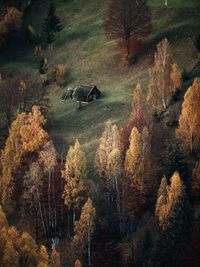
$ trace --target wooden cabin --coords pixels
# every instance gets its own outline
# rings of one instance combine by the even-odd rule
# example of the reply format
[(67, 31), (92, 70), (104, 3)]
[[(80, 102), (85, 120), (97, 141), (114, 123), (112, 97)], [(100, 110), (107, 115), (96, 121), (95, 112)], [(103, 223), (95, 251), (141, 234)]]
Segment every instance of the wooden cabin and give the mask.
[(97, 99), (101, 96), (101, 91), (94, 85), (82, 85), (74, 89), (74, 91), (72, 97), (74, 100), (84, 102), (89, 102), (93, 101)]

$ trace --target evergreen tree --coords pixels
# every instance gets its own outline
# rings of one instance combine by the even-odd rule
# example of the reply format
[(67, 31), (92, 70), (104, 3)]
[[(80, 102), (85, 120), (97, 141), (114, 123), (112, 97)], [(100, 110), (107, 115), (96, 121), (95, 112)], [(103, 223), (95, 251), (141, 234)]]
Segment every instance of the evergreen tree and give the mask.
[(181, 147), (180, 140), (178, 139), (176, 139), (168, 146), (166, 156), (165, 173), (168, 183), (169, 183), (171, 177), (175, 171), (178, 171), (179, 172), (181, 177), (188, 192), (190, 191), (191, 187), (191, 180), (190, 167), (188, 164), (187, 156), (183, 151)]
[(48, 11), (47, 10), (47, 15), (42, 25), (43, 31), (45, 35), (45, 38), (46, 42), (49, 46), (49, 50), (52, 51), (52, 44), (56, 39), (55, 33), (60, 32), (62, 29), (63, 31), (63, 26), (59, 17), (55, 15), (56, 11), (55, 7), (53, 3), (50, 3)]

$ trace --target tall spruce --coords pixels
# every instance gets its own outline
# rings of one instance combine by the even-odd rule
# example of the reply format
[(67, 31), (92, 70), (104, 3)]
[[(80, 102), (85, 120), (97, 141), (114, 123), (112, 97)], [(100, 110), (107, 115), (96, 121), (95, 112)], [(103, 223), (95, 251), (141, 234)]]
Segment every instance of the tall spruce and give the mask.
[(52, 51), (53, 46), (52, 45), (55, 40), (56, 40), (56, 33), (57, 33), (63, 30), (63, 28), (64, 28), (60, 19), (56, 14), (56, 9), (53, 3), (51, 2), (48, 9), (46, 18), (45, 19), (42, 25), (43, 31), (45, 35), (45, 40), (46, 42), (49, 46), (49, 51)]

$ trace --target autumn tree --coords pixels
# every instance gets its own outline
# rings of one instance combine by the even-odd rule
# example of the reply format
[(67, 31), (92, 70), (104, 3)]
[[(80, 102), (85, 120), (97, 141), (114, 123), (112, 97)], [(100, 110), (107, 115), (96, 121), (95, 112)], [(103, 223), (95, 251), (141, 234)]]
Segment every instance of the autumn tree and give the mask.
[(141, 134), (135, 126), (132, 130), (130, 137), (130, 145), (128, 151), (127, 149), (124, 165), (124, 169), (126, 174), (130, 179), (135, 189), (136, 189), (142, 193), (146, 192), (147, 194), (147, 187), (151, 185), (150, 179), (147, 184), (147, 179), (149, 179), (150, 173), (149, 175), (150, 167), (150, 136), (147, 127), (143, 128), (142, 132)]
[(22, 24), (22, 15), (23, 15), (19, 10), (14, 7), (8, 7), (6, 10), (6, 11), (0, 20), (0, 44), (1, 44), (6, 41), (6, 39), (20, 29), (20, 28)]
[(152, 119), (149, 113), (148, 105), (147, 104), (144, 97), (144, 93), (143, 93), (141, 84), (137, 84), (133, 91), (132, 104), (132, 109), (130, 117), (126, 125), (121, 129), (120, 130), (120, 139), (122, 154), (123, 157), (125, 157), (125, 154), (129, 146), (129, 138), (132, 130), (135, 126), (140, 132), (146, 125), (151, 133), (152, 127)]
[(195, 79), (193, 83), (189, 88), (187, 91), (184, 96), (184, 101), (182, 105), (182, 110), (181, 114), (179, 118), (179, 127), (176, 132), (177, 136), (181, 139), (182, 143), (184, 149), (189, 150), (192, 152), (197, 151), (199, 150), (200, 146), (200, 111), (199, 107), (200, 95), (200, 79)]
[(122, 159), (120, 143), (120, 138), (119, 131), (116, 125), (113, 125), (109, 120), (106, 124), (105, 131), (104, 131), (100, 140), (100, 144), (96, 154), (96, 158), (95, 161), (97, 168), (98, 173), (100, 178), (101, 184), (106, 192), (107, 196), (107, 204), (109, 208), (109, 214), (111, 209), (117, 212), (119, 220), (119, 225), (121, 230), (121, 200), (120, 196), (122, 188), (121, 187), (122, 165)]
[(83, 247), (87, 246), (88, 264), (89, 267), (91, 266), (91, 244), (92, 236), (94, 232), (95, 228), (95, 221), (96, 211), (93, 205), (92, 201), (89, 197), (87, 201), (85, 204), (82, 209), (81, 214), (79, 221), (76, 221), (75, 224), (75, 234), (74, 239), (73, 241), (75, 245)]
[[(43, 183), (43, 173), (41, 169), (41, 167), (38, 162), (33, 162), (30, 166), (30, 168), (26, 173), (24, 177), (24, 189), (23, 196), (24, 202), (28, 204), (29, 211), (30, 210), (30, 206), (35, 209), (36, 213), (36, 222), (38, 220), (38, 216), (40, 217), (40, 221), (41, 221), (44, 233), (46, 236), (46, 228), (45, 221), (42, 204), (41, 199), (42, 195)], [(35, 226), (38, 227), (38, 225)]]
[(33, 78), (31, 72), (21, 72), (15, 75), (15, 77), (3, 78), (0, 84), (0, 110), (1, 114), (0, 123), (1, 127), (6, 130), (10, 127), (12, 122), (20, 112), (30, 112), (33, 106), (36, 102), (41, 108), (42, 112), (47, 114), (48, 104), (48, 96), (47, 89), (37, 80)]
[(39, 261), (37, 265), (37, 267), (47, 267), (51, 266), (49, 264), (49, 258), (46, 247), (43, 245), (41, 245), (40, 250), (40, 257)]
[[(157, 46), (157, 50), (155, 54), (154, 65), (150, 70), (149, 73), (150, 78), (148, 86), (148, 92), (147, 101), (152, 105), (153, 109), (157, 112), (166, 111), (170, 101), (172, 92), (174, 91), (174, 87), (173, 83), (174, 82), (176, 86), (177, 80), (175, 82), (174, 66), (172, 69), (172, 62), (173, 64), (170, 45), (167, 39), (165, 37)], [(172, 83), (171, 76), (173, 79)]]
[(53, 42), (57, 39), (56, 38), (55, 34), (63, 30), (63, 26), (59, 17), (55, 14), (56, 12), (56, 11), (55, 7), (53, 3), (50, 3), (47, 13), (47, 15), (42, 25), (43, 31), (45, 35), (45, 38), (46, 42), (49, 46), (49, 51), (52, 51), (52, 46)]
[(171, 177), (175, 171), (178, 171), (186, 187), (186, 191), (189, 192), (191, 188), (191, 178), (190, 167), (188, 163), (188, 156), (184, 152), (181, 146), (181, 143), (179, 139), (176, 138), (168, 145), (167, 150), (165, 154), (166, 155), (165, 164), (165, 170), (164, 172), (166, 176), (168, 182), (169, 182)]
[(61, 267), (61, 263), (60, 256), (59, 252), (58, 252), (54, 249), (53, 249), (51, 254), (50, 261), (50, 267)]
[(192, 182), (192, 195), (195, 196), (199, 196), (200, 194), (200, 161), (198, 161), (195, 166), (194, 171), (193, 169)]
[(125, 51), (125, 58), (128, 64), (130, 63), (131, 57), (131, 45), (133, 42), (133, 40), (139, 40), (145, 37), (150, 34), (151, 30), (151, 17), (150, 12), (145, 0), (138, 1), (134, 0), (112, 0), (109, 6), (108, 13), (106, 19), (104, 23), (105, 32), (107, 36), (117, 40), (124, 43)]
[[(51, 213), (51, 191), (51, 179), (52, 173), (57, 163), (56, 156), (56, 151), (52, 141), (48, 141), (43, 147), (41, 151), (39, 153), (39, 159), (42, 164), (44, 168), (44, 172), (47, 172), (48, 174), (48, 199), (49, 225), (56, 227), (56, 216), (55, 197), (55, 191), (54, 194), (54, 216), (52, 216)], [(53, 218), (54, 217), (54, 220)]]
[[(6, 144), (1, 156), (2, 169), (1, 188), (2, 192), (1, 193), (2, 203), (8, 207), (11, 199), (13, 195), (14, 189), (19, 188), (21, 183), (23, 183), (22, 179), (18, 180), (17, 181), (18, 177), (15, 172), (19, 172), (19, 167), (22, 161), (27, 153), (36, 152), (47, 142), (48, 135), (46, 131), (42, 127), (46, 121), (40, 110), (39, 106), (33, 106), (32, 110), (33, 111), (27, 114), (25, 113), (20, 113), (17, 118), (12, 124)], [(23, 169), (21, 169), (20, 177), (23, 173)]]
[(171, 258), (171, 262), (175, 261), (177, 251), (179, 249), (188, 228), (189, 219), (190, 213), (190, 209), (188, 203), (187, 197), (185, 192), (185, 188), (181, 179), (178, 172), (175, 172), (171, 178), (171, 185), (167, 187), (166, 178), (163, 178), (161, 182), (160, 188), (158, 192), (158, 197), (156, 205), (156, 214), (160, 228), (160, 237), (158, 246), (159, 246), (160, 255), (157, 257), (160, 257), (159, 261), (167, 263), (168, 261), (169, 254)]
[(33, 106), (32, 108), (32, 112), (28, 113), (27, 118), (27, 123), (20, 128), (20, 133), (22, 140), (22, 149), (28, 152), (32, 152), (39, 149), (40, 148), (46, 143), (48, 136), (47, 132), (43, 129), (44, 124), (45, 126), (46, 120), (41, 111), (39, 106)]
[(75, 262), (75, 263), (74, 267), (82, 267), (82, 265), (79, 259), (78, 258)]
[(1, 155), (2, 172), (1, 183), (1, 199), (2, 203), (8, 207), (9, 205), (14, 188), (14, 179), (13, 174), (15, 171), (20, 165), (23, 153), (23, 148), (22, 150), (23, 143), (22, 143), (20, 131), (22, 126), (24, 126), (27, 120), (27, 115), (24, 113), (20, 113), (17, 118), (12, 124), (9, 132), (9, 136), (6, 141), (5, 147)]
[[(75, 222), (76, 216), (76, 209), (80, 206), (81, 198), (81, 193), (83, 192), (84, 186), (84, 181), (87, 176), (87, 166), (85, 153), (81, 150), (81, 147), (79, 142), (78, 139), (75, 143), (75, 145), (70, 147), (68, 153), (66, 157), (66, 161), (64, 170), (62, 172), (62, 176), (64, 180), (64, 189), (62, 197), (63, 197), (65, 205), (67, 206), (68, 210), (69, 211), (73, 210), (73, 223)], [(68, 231), (70, 231), (69, 224), (70, 226), (69, 220), (68, 222)], [(70, 237), (70, 232), (68, 232), (68, 233)]]
[(182, 85), (182, 77), (181, 72), (177, 64), (175, 63), (173, 63), (171, 67), (171, 70), (170, 77), (173, 83), (174, 88), (177, 89), (181, 89)]

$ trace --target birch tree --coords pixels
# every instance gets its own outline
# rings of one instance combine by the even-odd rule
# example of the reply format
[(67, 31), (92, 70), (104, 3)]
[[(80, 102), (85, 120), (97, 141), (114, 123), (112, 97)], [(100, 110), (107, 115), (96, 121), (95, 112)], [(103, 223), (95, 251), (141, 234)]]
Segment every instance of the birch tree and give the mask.
[(91, 244), (92, 236), (94, 232), (95, 228), (95, 221), (96, 211), (93, 205), (92, 201), (89, 197), (87, 201), (85, 204), (82, 209), (81, 214), (79, 221), (76, 221), (75, 224), (75, 234), (73, 242), (77, 245), (79, 245), (83, 247), (87, 246), (88, 264), (89, 267), (91, 266)]
[(154, 65), (149, 71), (149, 76), (150, 78), (148, 86), (148, 93), (147, 100), (152, 106), (154, 110), (155, 111), (159, 112), (163, 111), (167, 111), (166, 110), (169, 104), (170, 98), (171, 100), (171, 95), (174, 89), (173, 83), (170, 77), (172, 63), (172, 57), (170, 45), (167, 39), (165, 37), (157, 46), (157, 50), (155, 54), (154, 61)]
[(41, 163), (42, 163), (44, 167), (44, 171), (48, 173), (48, 209), (49, 221), (49, 225), (56, 227), (56, 216), (55, 197), (55, 193), (54, 196), (54, 219), (52, 218), (51, 211), (52, 210), (51, 205), (51, 179), (52, 173), (57, 163), (56, 156), (56, 151), (52, 141), (48, 141), (43, 147), (39, 154), (39, 159)]
[[(66, 157), (66, 161), (64, 170), (62, 172), (62, 176), (64, 180), (65, 184), (64, 185), (64, 189), (62, 197), (63, 197), (65, 205), (68, 207), (68, 211), (73, 211), (73, 223), (75, 222), (76, 216), (76, 209), (79, 208), (81, 200), (81, 193), (83, 192), (84, 186), (84, 180), (86, 179), (87, 175), (87, 166), (85, 153), (81, 150), (81, 147), (79, 142), (78, 139), (75, 143), (75, 145), (70, 147), (68, 153)], [(68, 222), (68, 229), (69, 227), (69, 220)], [(70, 230), (69, 228), (68, 231)]]

